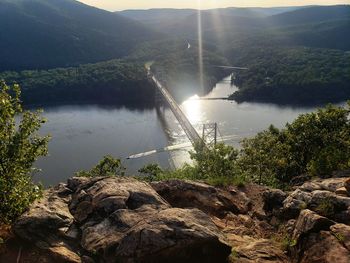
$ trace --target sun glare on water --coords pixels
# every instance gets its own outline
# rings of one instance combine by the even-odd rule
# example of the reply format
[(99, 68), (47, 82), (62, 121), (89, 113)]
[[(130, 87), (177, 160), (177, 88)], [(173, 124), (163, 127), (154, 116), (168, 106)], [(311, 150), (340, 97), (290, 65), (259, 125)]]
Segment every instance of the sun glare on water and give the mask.
[(181, 107), (187, 117), (193, 126), (194, 125), (201, 123), (202, 123), (203, 119), (203, 111), (201, 103), (202, 102), (198, 99), (201, 98), (197, 95), (194, 95), (184, 102), (183, 101), (182, 107)]

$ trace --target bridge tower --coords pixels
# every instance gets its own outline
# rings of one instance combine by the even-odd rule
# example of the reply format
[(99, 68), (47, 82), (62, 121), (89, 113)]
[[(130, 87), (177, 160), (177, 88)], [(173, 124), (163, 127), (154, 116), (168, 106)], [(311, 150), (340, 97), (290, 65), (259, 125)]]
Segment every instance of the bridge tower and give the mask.
[(217, 143), (218, 127), (217, 123), (211, 123), (207, 124), (203, 124), (202, 137), (203, 142), (209, 147), (212, 147), (216, 145)]

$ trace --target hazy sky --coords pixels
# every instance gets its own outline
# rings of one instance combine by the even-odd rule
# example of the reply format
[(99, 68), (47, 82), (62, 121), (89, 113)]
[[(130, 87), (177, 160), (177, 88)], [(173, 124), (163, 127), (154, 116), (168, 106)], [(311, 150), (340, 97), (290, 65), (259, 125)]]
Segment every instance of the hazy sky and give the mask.
[(113, 11), (119, 10), (130, 9), (137, 9), (162, 8), (166, 7), (171, 8), (197, 8), (199, 1), (201, 2), (201, 8), (205, 9), (221, 7), (260, 7), (283, 6), (317, 5), (349, 4), (350, 4), (350, 0), (298, 0), (300, 1), (292, 0), (288, 0), (282, 1), (280, 0), (78, 0), (86, 4)]

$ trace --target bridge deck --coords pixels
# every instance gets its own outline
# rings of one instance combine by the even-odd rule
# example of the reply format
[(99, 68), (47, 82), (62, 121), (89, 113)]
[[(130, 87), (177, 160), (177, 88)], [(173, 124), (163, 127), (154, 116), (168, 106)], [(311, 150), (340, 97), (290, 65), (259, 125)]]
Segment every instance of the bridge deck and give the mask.
[(195, 129), (182, 111), (175, 100), (166, 88), (158, 81), (154, 75), (150, 75), (152, 80), (156, 86), (168, 103), (173, 113), (179, 122), (181, 126), (185, 132), (187, 136), (193, 145), (197, 143), (202, 143), (203, 141), (196, 130)]

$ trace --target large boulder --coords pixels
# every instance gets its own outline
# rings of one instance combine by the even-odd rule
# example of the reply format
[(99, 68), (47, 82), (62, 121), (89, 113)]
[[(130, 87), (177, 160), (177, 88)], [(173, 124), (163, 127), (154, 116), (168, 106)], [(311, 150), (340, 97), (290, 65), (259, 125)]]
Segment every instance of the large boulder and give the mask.
[(173, 208), (148, 184), (134, 179), (118, 177), (120, 178), (105, 178), (101, 180), (95, 180), (93, 184), (85, 182), (81, 185), (77, 186), (70, 205), (70, 209), (75, 218), (81, 225), (82, 236), (81, 245), (86, 251), (103, 259), (107, 262), (128, 262), (132, 259), (138, 262), (154, 262), (161, 261), (178, 262), (199, 260), (206, 262), (216, 259), (223, 262), (230, 253), (230, 247), (222, 242), (223, 237), (208, 215), (197, 209), (185, 209)]
[(286, 219), (291, 219), (295, 218), (299, 215), (300, 211), (308, 207), (308, 203), (311, 201), (312, 197), (311, 193), (303, 191), (299, 189), (297, 189), (291, 193), (283, 202), (283, 206), (281, 216), (285, 218)]
[(81, 223), (85, 221), (98, 221), (106, 217), (116, 211), (122, 209), (128, 209), (133, 210), (146, 204), (155, 209), (163, 209), (171, 207), (167, 202), (158, 195), (154, 189), (150, 187), (147, 183), (139, 181), (135, 179), (119, 177), (111, 177), (109, 178), (92, 179), (91, 181), (84, 182), (76, 188), (75, 192), (72, 196), (72, 200), (69, 206), (71, 212), (76, 220)]
[(327, 230), (331, 227), (330, 226), (334, 224), (334, 222), (333, 222), (327, 218), (319, 215), (312, 211), (307, 209), (304, 209), (300, 214), (296, 222), (295, 227), (293, 234), (293, 239), (297, 241), (301, 238), (299, 237), (305, 236), (312, 232), (318, 232), (321, 230)]
[(160, 195), (174, 207), (185, 208), (197, 208), (212, 215), (223, 217), (229, 212), (237, 214), (245, 214), (250, 210), (251, 202), (243, 192), (232, 189), (228, 191), (214, 187), (204, 183), (202, 183), (184, 180), (167, 180), (169, 181), (156, 182), (151, 184), (156, 191)]
[(118, 210), (100, 223), (92, 226), (83, 227), (82, 245), (87, 251), (98, 256), (108, 262), (148, 262), (225, 262), (231, 251), (230, 247), (219, 240), (223, 239), (217, 227), (213, 224), (208, 216), (197, 209), (187, 209), (171, 208), (160, 210), (150, 209), (147, 207), (142, 207), (135, 210)]
[(329, 191), (322, 190), (318, 190), (313, 192), (312, 193), (312, 197), (308, 205), (309, 208), (314, 211), (324, 216), (326, 216), (333, 219), (339, 218), (339, 216), (337, 215), (344, 213), (350, 206), (350, 198), (348, 197), (341, 196)]
[(274, 210), (278, 210), (283, 207), (283, 202), (287, 197), (288, 195), (284, 192), (282, 190), (276, 189), (268, 189), (270, 190), (266, 190), (263, 194), (264, 204), (264, 210), (268, 212), (273, 212)]
[(77, 263), (81, 262), (80, 257), (77, 253), (79, 250), (79, 245), (77, 246), (75, 242), (71, 242), (67, 234), (74, 224), (73, 223), (74, 219), (68, 208), (68, 204), (71, 200), (70, 195), (72, 191), (63, 184), (61, 184), (56, 187), (45, 191), (43, 197), (32, 204), (29, 210), (22, 215), (15, 223), (13, 229), (17, 236), (31, 244), (35, 244), (38, 248), (42, 249), (56, 261), (54, 262), (68, 262)]
[(58, 187), (45, 191), (42, 198), (34, 202), (31, 206), (28, 211), (23, 214), (15, 223), (13, 228), (16, 234), (23, 239), (30, 242), (40, 241), (45, 242), (49, 245), (57, 241), (59, 235), (62, 235), (61, 230), (69, 228), (72, 224), (74, 219), (68, 208), (68, 204), (70, 200), (69, 190), (62, 185), (58, 186)]

